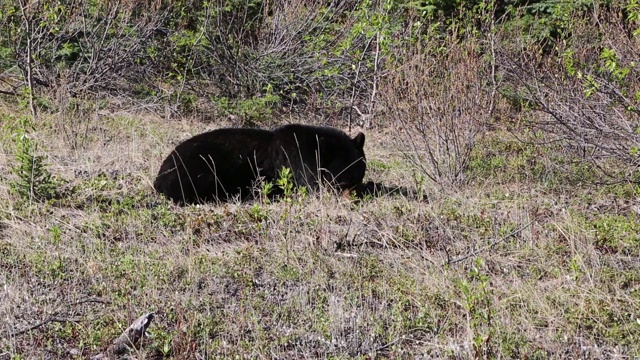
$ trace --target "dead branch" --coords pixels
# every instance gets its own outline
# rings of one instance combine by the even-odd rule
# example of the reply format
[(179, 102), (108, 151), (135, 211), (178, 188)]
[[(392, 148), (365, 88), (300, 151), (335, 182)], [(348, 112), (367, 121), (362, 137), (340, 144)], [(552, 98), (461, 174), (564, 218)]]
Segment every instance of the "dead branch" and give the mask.
[(487, 70), (474, 40), (467, 40), (455, 43), (442, 53), (431, 53), (429, 49), (439, 45), (425, 41), (405, 50), (401, 57), (411, 59), (400, 66), (399, 70), (385, 77), (381, 85), (381, 98), (391, 118), (399, 123), (393, 133), (394, 139), (409, 161), (413, 163), (422, 174), (446, 189), (446, 185), (456, 185), (466, 182), (465, 172), (483, 125), (490, 119), (491, 95), (487, 85), (488, 77), (484, 75)]
[(133, 349), (137, 349), (146, 333), (147, 328), (149, 327), (155, 315), (152, 311), (138, 318), (126, 329), (123, 332), (109, 347), (106, 352), (95, 355), (91, 357), (92, 360), (109, 359), (115, 356), (124, 354)]
[(155, 313), (151, 312), (140, 317), (129, 326), (114, 342), (110, 349), (111, 352), (115, 354), (122, 354), (132, 348), (136, 348), (144, 336), (146, 331), (154, 317)]

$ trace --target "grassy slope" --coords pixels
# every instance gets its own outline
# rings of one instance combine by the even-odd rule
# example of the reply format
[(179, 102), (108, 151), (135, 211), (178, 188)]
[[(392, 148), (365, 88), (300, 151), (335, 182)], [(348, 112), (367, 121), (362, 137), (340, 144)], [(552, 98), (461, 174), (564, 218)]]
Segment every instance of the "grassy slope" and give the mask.
[[(296, 358), (437, 357), (466, 358), (495, 356), (533, 358), (602, 358), (620, 354), (640, 357), (640, 301), (638, 191), (629, 185), (590, 186), (595, 175), (586, 167), (569, 165), (557, 168), (563, 159), (553, 152), (515, 142), (503, 133), (489, 134), (472, 161), (470, 186), (444, 190), (428, 183), (423, 186), (430, 201), (417, 201), (415, 197), (383, 196), (354, 204), (326, 193), (270, 204), (257, 203), (178, 208), (154, 195), (150, 185), (162, 159), (175, 142), (206, 129), (203, 124), (162, 120), (151, 116), (121, 115), (89, 120), (86, 137), (74, 151), (55, 120), (42, 123), (35, 134), (50, 155), (51, 171), (71, 181), (73, 193), (56, 204), (27, 206), (9, 193), (7, 182), (13, 152), (7, 124), (2, 130), (0, 146), (0, 218), (0, 351), (21, 358), (85, 358), (100, 352), (135, 318), (151, 310), (157, 315), (150, 328), (151, 338), (135, 358), (152, 358), (163, 354), (177, 358)], [(367, 132), (368, 179), (417, 191), (412, 170), (382, 130)], [(48, 319), (56, 320), (23, 334), (14, 334)]]

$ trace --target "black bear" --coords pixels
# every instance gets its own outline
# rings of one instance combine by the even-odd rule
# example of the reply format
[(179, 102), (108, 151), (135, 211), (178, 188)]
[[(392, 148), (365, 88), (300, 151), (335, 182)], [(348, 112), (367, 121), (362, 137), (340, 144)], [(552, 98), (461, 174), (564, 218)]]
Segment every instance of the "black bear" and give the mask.
[(251, 197), (257, 181), (272, 181), (276, 179), (281, 168), (286, 167), (291, 169), (295, 185), (317, 188), (319, 183), (326, 181), (341, 190), (346, 190), (361, 184), (366, 170), (366, 161), (363, 149), (365, 138), (364, 134), (359, 133), (352, 139), (342, 131), (332, 128), (292, 124), (269, 130), (242, 128), (224, 128), (197, 135), (179, 144), (163, 162), (154, 184), (155, 189), (178, 204), (200, 203), (211, 201), (226, 201), (239, 197), (242, 201)]

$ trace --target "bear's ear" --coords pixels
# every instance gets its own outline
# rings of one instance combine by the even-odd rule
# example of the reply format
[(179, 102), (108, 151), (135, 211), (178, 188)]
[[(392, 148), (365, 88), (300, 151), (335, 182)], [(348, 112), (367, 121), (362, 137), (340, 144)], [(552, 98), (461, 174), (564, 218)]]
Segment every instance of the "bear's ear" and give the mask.
[(357, 147), (357, 148), (362, 149), (364, 146), (365, 139), (365, 135), (361, 132), (355, 136), (353, 140)]

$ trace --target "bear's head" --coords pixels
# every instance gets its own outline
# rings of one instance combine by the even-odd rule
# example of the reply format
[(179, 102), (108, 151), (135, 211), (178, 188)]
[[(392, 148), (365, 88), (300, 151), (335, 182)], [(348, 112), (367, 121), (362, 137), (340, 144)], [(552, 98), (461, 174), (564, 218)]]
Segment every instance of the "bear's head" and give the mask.
[[(360, 133), (352, 138), (339, 129), (328, 127), (320, 127), (297, 124), (289, 124), (274, 130), (276, 138), (271, 147), (275, 167), (288, 166), (293, 170), (297, 186), (310, 186), (314, 189), (321, 182), (326, 182), (341, 190), (350, 189), (361, 184), (366, 170), (366, 161), (363, 148), (365, 140), (364, 134)], [(269, 165), (262, 168), (269, 168)]]
[(366, 160), (363, 147), (364, 147), (365, 137), (364, 133), (359, 133), (352, 139), (344, 134), (341, 136), (332, 136), (320, 138), (321, 146), (320, 168), (323, 179), (337, 187), (340, 190), (350, 189), (362, 183), (366, 169)]

